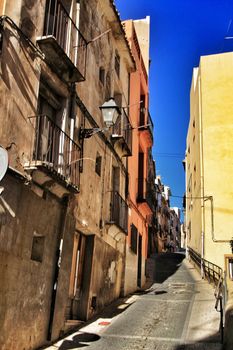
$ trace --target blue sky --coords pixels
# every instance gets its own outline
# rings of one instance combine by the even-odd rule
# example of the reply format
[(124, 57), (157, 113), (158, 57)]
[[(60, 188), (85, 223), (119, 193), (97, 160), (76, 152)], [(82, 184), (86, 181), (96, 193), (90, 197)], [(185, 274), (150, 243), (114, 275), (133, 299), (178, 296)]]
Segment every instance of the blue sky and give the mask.
[[(149, 15), (151, 19), (150, 55), (151, 61), (150, 76), (150, 112), (154, 122), (154, 141), (153, 154), (156, 161), (157, 174), (161, 174), (163, 183), (170, 186), (173, 195), (182, 196), (185, 190), (185, 176), (182, 164), (185, 152), (187, 131), (189, 119), (189, 96), (193, 67), (198, 66), (200, 56), (219, 53), (227, 51), (233, 51), (233, 40), (225, 40), (225, 36), (233, 36), (233, 0), (116, 0), (115, 2), (122, 20), (144, 18)], [(182, 198), (171, 197), (171, 206), (182, 207)]]

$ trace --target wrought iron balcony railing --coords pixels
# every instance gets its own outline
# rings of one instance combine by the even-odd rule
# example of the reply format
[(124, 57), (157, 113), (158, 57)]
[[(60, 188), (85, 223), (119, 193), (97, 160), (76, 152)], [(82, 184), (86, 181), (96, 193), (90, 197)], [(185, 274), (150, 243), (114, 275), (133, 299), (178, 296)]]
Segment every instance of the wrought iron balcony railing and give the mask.
[(155, 208), (155, 202), (156, 198), (155, 195), (155, 191), (152, 185), (147, 179), (143, 178), (139, 178), (137, 183), (138, 187), (137, 196), (137, 202), (141, 203), (146, 202), (153, 211)]
[(67, 81), (73, 82), (78, 81), (82, 81), (85, 79), (86, 63), (87, 42), (68, 13), (61, 0), (47, 0), (45, 13), (44, 32), (42, 37), (37, 40), (49, 64)]
[(110, 216), (110, 221), (120, 228), (127, 234), (128, 230), (128, 206), (126, 202), (120, 195), (117, 191), (113, 191), (111, 197)]
[(121, 142), (125, 157), (126, 156), (128, 156), (132, 155), (132, 128), (128, 117), (124, 109), (122, 109), (122, 113), (119, 117), (114, 126), (113, 125), (112, 138), (113, 140)]
[(153, 131), (154, 127), (152, 119), (149, 112), (147, 108), (142, 107), (140, 111), (140, 121), (139, 130), (143, 131), (144, 130), (148, 130), (151, 136), (152, 141), (153, 139)]
[(50, 171), (54, 173), (58, 178), (75, 187), (79, 186), (79, 181), (80, 175), (79, 166), (80, 152), (80, 147), (46, 115), (38, 115), (31, 118), (36, 118), (35, 129), (36, 133), (35, 138), (34, 148), (30, 164), (36, 167), (41, 166), (46, 167)]

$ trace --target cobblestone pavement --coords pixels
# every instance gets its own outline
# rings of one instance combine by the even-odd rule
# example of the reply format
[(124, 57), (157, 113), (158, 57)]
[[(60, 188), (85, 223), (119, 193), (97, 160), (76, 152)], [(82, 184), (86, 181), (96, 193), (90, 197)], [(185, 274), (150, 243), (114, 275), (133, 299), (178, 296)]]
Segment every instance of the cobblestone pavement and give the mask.
[(58, 349), (62, 350), (70, 349), (107, 350), (201, 350), (221, 350), (218, 333), (219, 321), (219, 315), (214, 308), (215, 302), (212, 288), (207, 282), (202, 280), (190, 263), (183, 259), (182, 254), (164, 254), (154, 258), (150, 263), (153, 285), (143, 293), (135, 294), (106, 310), (98, 319), (86, 325), (77, 332), (60, 341), (46, 349), (53, 350)]

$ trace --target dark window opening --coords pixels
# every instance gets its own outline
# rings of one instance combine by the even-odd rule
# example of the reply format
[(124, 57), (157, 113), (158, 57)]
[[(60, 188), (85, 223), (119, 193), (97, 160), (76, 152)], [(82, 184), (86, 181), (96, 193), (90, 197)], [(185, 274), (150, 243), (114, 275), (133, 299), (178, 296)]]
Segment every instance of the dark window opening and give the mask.
[(96, 158), (95, 168), (95, 172), (100, 176), (101, 176), (101, 169), (102, 157), (98, 154), (100, 153), (97, 153)]
[(38, 262), (42, 262), (43, 258), (44, 249), (44, 245), (45, 237), (34, 233), (33, 238), (32, 245), (31, 256), (31, 260), (37, 261)]
[(140, 98), (140, 117), (139, 126), (144, 126), (146, 123), (146, 115), (145, 100), (145, 95), (141, 95)]
[(132, 223), (131, 226), (131, 249), (136, 255), (137, 253), (137, 249), (138, 233), (138, 229), (137, 231), (136, 225), (135, 227)]
[(99, 71), (99, 81), (103, 84), (101, 85), (105, 85), (105, 70), (102, 68), (100, 68)]

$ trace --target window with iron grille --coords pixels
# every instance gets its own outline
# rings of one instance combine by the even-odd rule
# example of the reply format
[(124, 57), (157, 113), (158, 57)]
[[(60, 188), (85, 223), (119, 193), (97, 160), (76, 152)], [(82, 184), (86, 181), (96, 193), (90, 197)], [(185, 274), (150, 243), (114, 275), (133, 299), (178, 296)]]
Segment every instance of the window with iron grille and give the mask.
[(96, 160), (95, 167), (95, 171), (100, 177), (101, 175), (101, 168), (102, 158), (97, 151)]
[(131, 226), (131, 249), (136, 255), (137, 253), (137, 247), (138, 235), (138, 231), (136, 227), (136, 225), (135, 227), (132, 223)]

